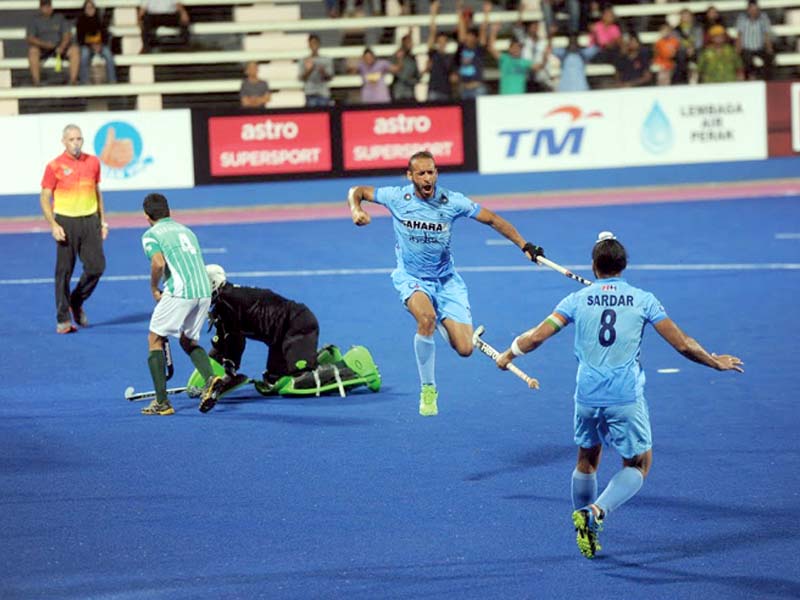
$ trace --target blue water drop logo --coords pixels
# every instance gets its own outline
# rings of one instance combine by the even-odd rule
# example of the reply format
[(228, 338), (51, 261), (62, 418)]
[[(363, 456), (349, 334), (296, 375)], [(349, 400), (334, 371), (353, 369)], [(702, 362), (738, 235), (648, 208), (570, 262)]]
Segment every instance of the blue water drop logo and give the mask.
[(673, 132), (669, 120), (660, 105), (656, 100), (649, 114), (643, 123), (640, 136), (642, 145), (644, 149), (652, 154), (661, 154), (668, 151), (672, 147), (674, 140)]

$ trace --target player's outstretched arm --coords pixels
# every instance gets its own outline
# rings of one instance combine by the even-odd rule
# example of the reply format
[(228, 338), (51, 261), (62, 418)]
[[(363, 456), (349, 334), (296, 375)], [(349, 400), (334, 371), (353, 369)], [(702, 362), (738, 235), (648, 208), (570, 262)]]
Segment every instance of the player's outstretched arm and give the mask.
[(707, 352), (696, 340), (687, 335), (670, 319), (666, 318), (654, 325), (657, 332), (682, 355), (695, 362), (721, 371), (732, 370), (743, 373), (743, 362), (737, 357), (730, 355), (719, 355)]
[(516, 337), (509, 348), (505, 352), (501, 353), (496, 362), (499, 368), (504, 369), (508, 369), (508, 364), (512, 362), (515, 357), (521, 356), (535, 350), (540, 346), (548, 339), (560, 331), (564, 324), (563, 319), (558, 315), (552, 314), (535, 327)]
[(490, 226), (521, 249), (528, 257), (531, 261), (536, 262), (536, 256), (544, 256), (544, 252), (542, 248), (526, 241), (511, 223), (506, 220), (487, 208), (481, 207), (480, 212), (474, 217), (477, 221)]
[(348, 206), (350, 207), (353, 223), (358, 226), (363, 226), (369, 224), (371, 219), (368, 213), (362, 208), (361, 204), (363, 200), (374, 201), (375, 195), (375, 191), (374, 187), (368, 186), (354, 186), (349, 189), (347, 198)]

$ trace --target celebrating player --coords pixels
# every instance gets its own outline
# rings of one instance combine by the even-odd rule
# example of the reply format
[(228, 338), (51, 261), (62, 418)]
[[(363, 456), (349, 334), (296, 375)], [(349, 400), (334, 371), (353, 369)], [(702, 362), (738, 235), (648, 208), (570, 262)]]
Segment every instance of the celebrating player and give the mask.
[(472, 353), (472, 321), (466, 285), (455, 269), (450, 249), (452, 223), (460, 217), (468, 217), (490, 226), (516, 245), (533, 261), (544, 253), (541, 248), (525, 241), (509, 222), (460, 193), (436, 186), (438, 174), (433, 155), (423, 151), (412, 155), (408, 162), (407, 177), (412, 183), (404, 187), (374, 187), (360, 186), (349, 188), (348, 199), (354, 224), (361, 227), (370, 223), (370, 215), (361, 207), (364, 200), (387, 206), (392, 215), (396, 242), (397, 267), (392, 274), (392, 280), (401, 300), (416, 320), (417, 324), (414, 346), (421, 385), (419, 413), (425, 417), (438, 414), (437, 400), (438, 396), (434, 374), (435, 345), (433, 331), (440, 324), (439, 330), (459, 355), (466, 357)]
[[(207, 265), (207, 270), (212, 292), (212, 302), (209, 320), (215, 330), (210, 357), (225, 367), (225, 374), (214, 377), (203, 394), (200, 406), (201, 412), (209, 412), (220, 398), (248, 381), (246, 376), (236, 373), (240, 366), (247, 339), (265, 343), (269, 349), (263, 380), (254, 382), (256, 389), (263, 395), (299, 396), (339, 391), (343, 396), (346, 389), (366, 384), (372, 391), (378, 391), (381, 383), (380, 376), (368, 350), (362, 346), (354, 346), (343, 357), (336, 346), (328, 346), (318, 352), (319, 325), (316, 317), (307, 306), (285, 298), (268, 289), (238, 286), (228, 282), (224, 269), (219, 265)], [(203, 386), (197, 371), (186, 385), (188, 389)]]
[[(208, 382), (213, 374), (209, 358), (205, 351), (197, 342), (211, 302), (211, 290), (198, 240), (191, 230), (171, 219), (167, 200), (163, 195), (155, 193), (146, 196), (143, 203), (144, 212), (151, 227), (141, 236), (144, 250), (151, 263), (150, 287), (157, 304), (150, 320), (148, 341), (149, 347), (148, 364), (157, 397), (141, 412), (146, 415), (174, 415), (174, 410), (167, 398), (164, 347), (164, 339), (168, 336), (179, 337), (181, 346), (202, 376), (204, 382)], [(163, 292), (159, 287), (163, 276), (164, 280)]]
[[(598, 538), (605, 517), (635, 495), (641, 487), (652, 463), (652, 441), (648, 409), (644, 394), (645, 376), (639, 361), (644, 325), (650, 323), (665, 340), (688, 359), (721, 371), (732, 370), (743, 372), (741, 360), (735, 356), (710, 354), (695, 340), (687, 335), (669, 318), (654, 295), (629, 284), (620, 276), (628, 264), (625, 247), (609, 232), (602, 232), (592, 251), (593, 270), (599, 281), (564, 298), (550, 315), (536, 327), (515, 338), (510, 348), (497, 358), (498, 367), (506, 369), (513, 358), (534, 350), (569, 323), (574, 322), (576, 326), (574, 349), (579, 363), (575, 396), (575, 442), (578, 446), (577, 464), (572, 476), (573, 519), (578, 547), (584, 556), (592, 559), (601, 548)], [(601, 495), (597, 496), (597, 472), (604, 438), (622, 456), (623, 469), (614, 475)]]

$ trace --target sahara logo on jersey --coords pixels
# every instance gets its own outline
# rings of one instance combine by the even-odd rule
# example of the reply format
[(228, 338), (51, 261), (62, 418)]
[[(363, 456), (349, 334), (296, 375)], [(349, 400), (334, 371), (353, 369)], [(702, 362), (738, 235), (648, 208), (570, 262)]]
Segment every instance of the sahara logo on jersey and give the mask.
[(507, 138), (507, 142), (505, 154), (506, 158), (514, 158), (519, 155), (540, 156), (556, 156), (566, 153), (574, 156), (580, 152), (586, 128), (582, 121), (604, 117), (600, 111), (592, 111), (584, 112), (582, 108), (574, 105), (561, 105), (544, 114), (544, 119), (553, 117), (560, 118), (567, 117), (569, 121), (566, 130), (561, 126), (534, 128), (504, 129), (497, 132), (500, 137)]

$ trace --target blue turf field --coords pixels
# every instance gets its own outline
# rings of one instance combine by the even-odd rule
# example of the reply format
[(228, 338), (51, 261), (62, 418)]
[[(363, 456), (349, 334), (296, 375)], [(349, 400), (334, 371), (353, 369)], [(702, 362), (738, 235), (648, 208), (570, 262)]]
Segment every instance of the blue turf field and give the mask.
[[(390, 221), (378, 218), (364, 230), (340, 221), (196, 227), (208, 262), (222, 262), (234, 281), (268, 287), (308, 304), (320, 318), (322, 343), (368, 345), (382, 371), (385, 387), (379, 394), (357, 393), (345, 399), (267, 400), (237, 395), (203, 416), (185, 396), (176, 398), (177, 416), (147, 419), (121, 397), (126, 385), (150, 389), (145, 353), (147, 323), (152, 306), (138, 230), (115, 230), (107, 243), (108, 273), (85, 308), (94, 326), (73, 336), (55, 336), (51, 276), (55, 258), (48, 235), (1, 235), (0, 320), (5, 337), (0, 421), (0, 598), (797, 598), (800, 594), (796, 515), (800, 502), (797, 391), (800, 271), (800, 235), (775, 238), (778, 233), (800, 233), (800, 202), (795, 198), (518, 212), (505, 215), (554, 259), (588, 276), (589, 252), (597, 231), (611, 229), (629, 247), (629, 281), (655, 292), (675, 321), (710, 350), (740, 355), (747, 374), (718, 373), (686, 361), (649, 330), (643, 350), (655, 444), (653, 469), (640, 494), (607, 519), (601, 557), (589, 563), (576, 550), (570, 519), (569, 482), (574, 460), (571, 396), (575, 370), (570, 328), (518, 364), (539, 378), (543, 389), (535, 393), (480, 354), (460, 359), (436, 337), (440, 416), (426, 419), (417, 415), (418, 383), (412, 349), (413, 321), (398, 304), (388, 274), (394, 262)], [(473, 221), (456, 224), (454, 253), (470, 291), (475, 323), (487, 325), (486, 340), (500, 347), (540, 319), (577, 284), (552, 272), (533, 269), (514, 247), (495, 243), (498, 235)], [(256, 375), (263, 369), (264, 347), (248, 349), (243, 370)], [(182, 385), (190, 370), (189, 360), (177, 351), (175, 384)], [(600, 472), (602, 485), (619, 466), (610, 451)]]

